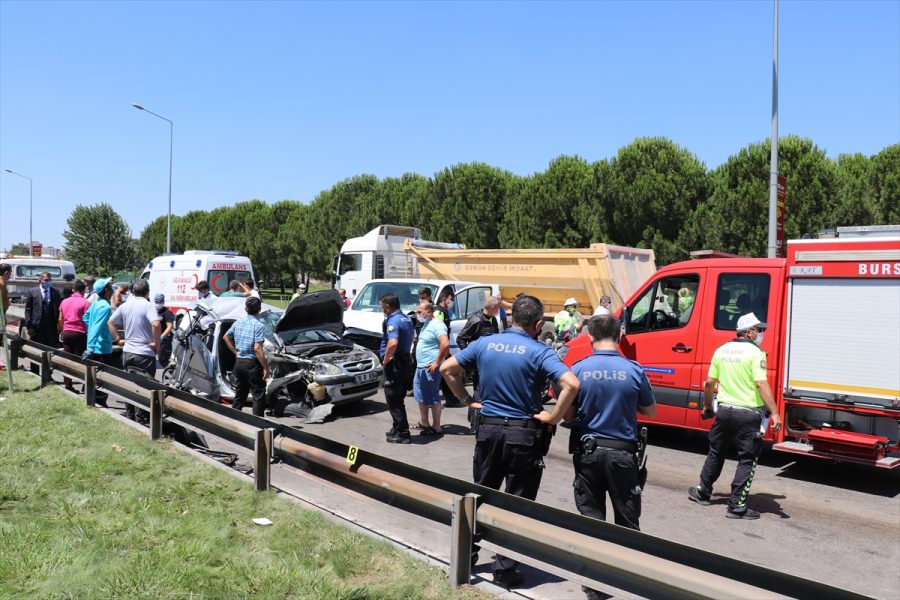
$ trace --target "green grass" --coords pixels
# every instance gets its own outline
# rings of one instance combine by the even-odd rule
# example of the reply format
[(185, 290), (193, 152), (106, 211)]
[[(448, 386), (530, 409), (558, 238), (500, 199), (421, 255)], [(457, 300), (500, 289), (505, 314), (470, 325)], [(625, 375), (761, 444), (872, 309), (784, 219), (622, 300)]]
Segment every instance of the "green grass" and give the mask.
[[(251, 486), (174, 449), (168, 441), (151, 443), (144, 434), (124, 426), (57, 389), (38, 390), (38, 379), (19, 371), (14, 394), (7, 394), (5, 373), (0, 388), (0, 452), (0, 598), (171, 599), (252, 598), (367, 599), (394, 598), (479, 598), (484, 596), (468, 585), (451, 594), (445, 572), (398, 552), (389, 545), (341, 527), (269, 493), (256, 493)], [(264, 528), (252, 523), (252, 517), (269, 517), (275, 524)]]
[[(286, 308), (294, 292), (290, 288), (286, 288), (283, 295), (279, 286), (275, 288), (260, 288), (260, 294), (264, 302), (282, 308)], [(327, 289), (331, 289), (331, 285), (327, 282), (319, 283), (310, 283), (309, 292), (319, 291)]]

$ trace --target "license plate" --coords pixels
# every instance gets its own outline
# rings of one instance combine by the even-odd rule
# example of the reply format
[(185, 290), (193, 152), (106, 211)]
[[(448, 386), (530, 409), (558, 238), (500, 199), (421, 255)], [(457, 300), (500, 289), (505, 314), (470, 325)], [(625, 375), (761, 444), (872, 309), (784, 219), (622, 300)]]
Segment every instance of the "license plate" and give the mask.
[(362, 383), (375, 380), (379, 377), (377, 372), (371, 372), (369, 373), (361, 374), (355, 376), (354, 381), (357, 383)]

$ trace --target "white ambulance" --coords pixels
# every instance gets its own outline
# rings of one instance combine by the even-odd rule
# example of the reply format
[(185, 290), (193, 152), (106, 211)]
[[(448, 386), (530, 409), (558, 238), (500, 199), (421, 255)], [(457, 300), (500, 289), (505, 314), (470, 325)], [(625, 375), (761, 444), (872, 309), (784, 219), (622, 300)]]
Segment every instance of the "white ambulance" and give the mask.
[(255, 278), (250, 259), (233, 251), (209, 250), (190, 250), (180, 254), (170, 254), (157, 257), (150, 261), (140, 277), (149, 282), (151, 297), (160, 293), (165, 294), (165, 305), (176, 313), (184, 312), (198, 301), (198, 293), (195, 288), (199, 281), (206, 280), (209, 284), (211, 293), (217, 296), (228, 290), (229, 283), (234, 280), (243, 281)]

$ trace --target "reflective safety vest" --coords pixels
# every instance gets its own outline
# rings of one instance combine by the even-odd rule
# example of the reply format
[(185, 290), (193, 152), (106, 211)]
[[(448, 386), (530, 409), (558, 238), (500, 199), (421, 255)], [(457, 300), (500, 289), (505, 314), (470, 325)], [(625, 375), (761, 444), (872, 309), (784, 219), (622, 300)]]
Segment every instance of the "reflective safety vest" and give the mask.
[(554, 324), (557, 334), (561, 335), (567, 332), (574, 336), (576, 334), (578, 322), (576, 317), (564, 309), (558, 313), (554, 318)]

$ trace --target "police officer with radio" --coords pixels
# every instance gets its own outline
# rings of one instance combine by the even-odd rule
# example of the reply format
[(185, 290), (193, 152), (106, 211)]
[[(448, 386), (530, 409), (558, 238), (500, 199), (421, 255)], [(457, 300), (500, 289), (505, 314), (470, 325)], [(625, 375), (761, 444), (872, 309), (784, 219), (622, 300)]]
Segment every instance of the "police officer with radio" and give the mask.
[[(759, 519), (759, 512), (747, 507), (746, 502), (752, 482), (756, 464), (762, 448), (762, 437), (768, 424), (767, 413), (771, 419), (773, 431), (778, 432), (782, 425), (770, 386), (767, 381), (766, 354), (760, 347), (767, 324), (760, 321), (753, 312), (742, 315), (737, 321), (737, 337), (717, 349), (712, 358), (705, 387), (704, 404), (704, 418), (711, 418), (715, 413), (715, 421), (709, 433), (709, 452), (700, 475), (700, 484), (688, 490), (688, 499), (703, 506), (710, 505), (712, 487), (723, 469), (726, 451), (732, 442), (737, 446), (738, 461), (725, 517), (732, 519)], [(718, 383), (717, 410), (713, 413), (713, 394)]]
[[(441, 372), (456, 395), (465, 399), (467, 405), (481, 410), (475, 417), (477, 426), (473, 468), (475, 482), (497, 490), (505, 480), (505, 492), (534, 500), (542, 478), (543, 458), (549, 448), (552, 431), (533, 417), (542, 411), (541, 393), (548, 377), (561, 387), (553, 415), (563, 415), (575, 398), (579, 385), (577, 378), (568, 370), (553, 350), (535, 339), (540, 331), (544, 309), (542, 303), (535, 297), (523, 295), (514, 302), (512, 310), (512, 326), (502, 333), (480, 338), (441, 365)], [(510, 587), (522, 583), (522, 574), (516, 569), (517, 561), (497, 554), (491, 568), (496, 582)], [(477, 368), (481, 374), (480, 402), (475, 402), (463, 385), (463, 370)], [(477, 558), (477, 548), (473, 563)]]
[(392, 427), (386, 434), (386, 442), (406, 444), (412, 443), (404, 401), (411, 374), (411, 355), (414, 327), (409, 317), (402, 312), (399, 299), (395, 293), (387, 293), (379, 300), (385, 317), (383, 324), (383, 333), (379, 355), (382, 361), (385, 376), (384, 385), (384, 393), (393, 423)]

